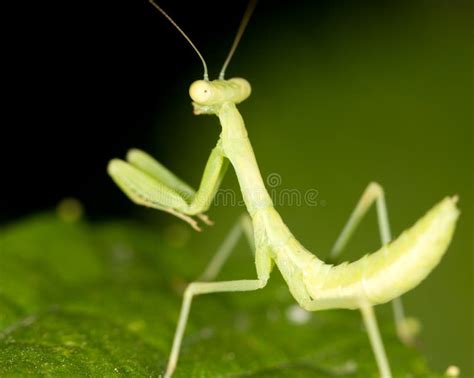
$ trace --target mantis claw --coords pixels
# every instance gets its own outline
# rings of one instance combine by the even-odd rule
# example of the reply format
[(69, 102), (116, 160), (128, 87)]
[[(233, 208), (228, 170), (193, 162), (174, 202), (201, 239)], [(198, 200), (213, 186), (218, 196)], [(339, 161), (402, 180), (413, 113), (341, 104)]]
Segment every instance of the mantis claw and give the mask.
[(207, 225), (210, 226), (214, 225), (214, 222), (205, 214), (198, 214), (197, 217)]
[(166, 208), (165, 211), (183, 220), (189, 224), (193, 229), (199, 232), (203, 231), (202, 230), (199, 226), (196, 220), (191, 217), (177, 211), (171, 208)]

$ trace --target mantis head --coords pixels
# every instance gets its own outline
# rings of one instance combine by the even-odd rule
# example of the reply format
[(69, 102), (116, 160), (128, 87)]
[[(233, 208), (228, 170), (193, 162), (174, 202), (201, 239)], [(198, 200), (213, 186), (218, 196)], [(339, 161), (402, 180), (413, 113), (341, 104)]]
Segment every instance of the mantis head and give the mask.
[(216, 80), (212, 81), (206, 80), (198, 80), (192, 83), (189, 89), (189, 93), (192, 100), (195, 114), (216, 114), (223, 103), (230, 102), (236, 104), (242, 102), (250, 96), (251, 92), (251, 87), (249, 82), (242, 78), (234, 78), (227, 80)]

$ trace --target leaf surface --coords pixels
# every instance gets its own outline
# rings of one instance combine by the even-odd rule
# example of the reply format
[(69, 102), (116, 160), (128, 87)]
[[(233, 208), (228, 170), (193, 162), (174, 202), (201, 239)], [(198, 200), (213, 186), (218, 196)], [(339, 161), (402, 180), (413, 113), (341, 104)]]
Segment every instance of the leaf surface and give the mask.
[[(160, 376), (164, 371), (181, 304), (181, 294), (187, 282), (200, 273), (206, 263), (204, 258), (193, 254), (192, 245), (178, 247), (157, 233), (156, 229), (119, 221), (99, 224), (65, 223), (49, 213), (27, 219), (2, 229), (0, 235), (0, 376)], [(368, 340), (357, 311), (331, 311), (308, 314), (296, 307), (276, 269), (268, 286), (263, 290), (251, 293), (231, 293), (200, 296), (194, 301), (175, 377), (377, 377), (377, 371)], [(380, 322), (387, 350), (395, 376), (438, 376), (427, 368), (423, 357), (415, 349), (403, 347), (395, 336), (391, 316), (381, 311)], [(245, 279), (251, 263), (245, 255)], [(232, 264), (233, 272), (239, 271), (239, 264)]]

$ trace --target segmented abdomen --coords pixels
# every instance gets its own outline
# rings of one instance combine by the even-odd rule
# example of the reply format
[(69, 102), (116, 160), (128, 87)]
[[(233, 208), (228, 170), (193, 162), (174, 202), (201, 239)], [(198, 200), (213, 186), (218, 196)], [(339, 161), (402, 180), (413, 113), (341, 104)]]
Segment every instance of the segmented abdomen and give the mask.
[[(400, 235), (396, 240), (372, 254), (368, 255), (350, 264), (345, 263), (332, 267), (323, 263), (316, 265), (312, 276), (306, 280), (307, 289), (313, 299), (348, 298), (347, 303), (344, 307), (351, 308), (357, 307), (357, 302), (348, 299), (356, 297), (367, 300), (373, 304), (384, 303), (402, 295), (418, 285), (436, 266), (445, 252), (451, 240), (459, 212), (456, 206), (457, 197), (447, 197), (435, 206), (413, 226)], [(337, 300), (335, 303), (346, 303)]]

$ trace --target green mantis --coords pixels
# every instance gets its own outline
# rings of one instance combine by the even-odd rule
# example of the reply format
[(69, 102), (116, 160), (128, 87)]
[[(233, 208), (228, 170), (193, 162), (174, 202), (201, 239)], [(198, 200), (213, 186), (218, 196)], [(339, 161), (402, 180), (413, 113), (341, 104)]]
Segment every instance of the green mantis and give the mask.
[[(381, 377), (391, 377), (391, 371), (372, 306), (393, 300), (397, 330), (403, 341), (408, 342), (414, 337), (413, 322), (405, 317), (399, 297), (419, 284), (432, 271), (446, 251), (452, 237), (459, 212), (456, 206), (457, 197), (447, 197), (435, 206), (414, 225), (392, 242), (383, 188), (375, 183), (369, 184), (332, 249), (331, 257), (335, 259), (344, 249), (357, 226), (372, 204), (376, 205), (382, 246), (379, 250), (356, 261), (333, 266), (320, 260), (298, 242), (280, 217), (265, 187), (243, 120), (236, 105), (249, 97), (251, 92), (250, 84), (243, 78), (224, 79), (225, 70), (245, 28), (256, 2), (252, 1), (249, 6), (218, 80), (209, 81), (205, 61), (187, 36), (160, 7), (151, 2), (185, 37), (201, 58), (204, 68), (204, 79), (195, 81), (189, 88), (195, 114), (213, 114), (219, 118), (222, 131), (215, 147), (211, 152), (198, 190), (196, 191), (150, 156), (140, 150), (130, 150), (125, 161), (114, 159), (109, 163), (108, 171), (112, 178), (131, 200), (138, 204), (168, 212), (186, 221), (195, 229), (200, 229), (196, 219), (211, 224), (205, 213), (209, 208), (229, 165), (235, 170), (248, 214), (240, 218), (202, 275), (200, 281), (189, 284), (185, 292), (165, 377), (171, 377), (176, 368), (181, 344), (193, 298), (198, 295), (222, 292), (251, 291), (265, 287), (275, 264), (279, 269), (295, 299), (302, 308), (312, 311), (340, 308), (360, 310)], [(252, 280), (214, 281), (242, 233), (246, 235), (254, 249), (257, 278)]]

